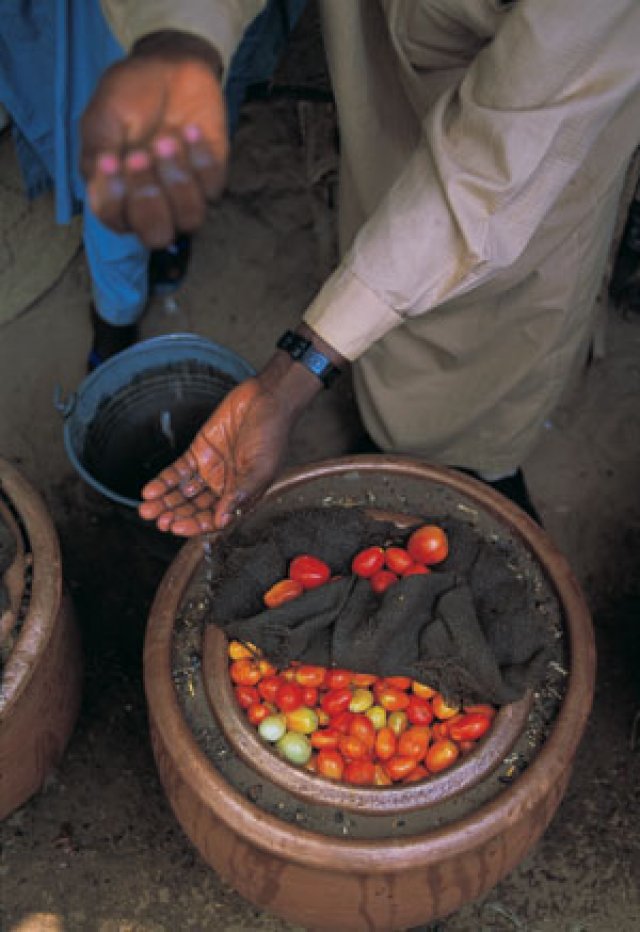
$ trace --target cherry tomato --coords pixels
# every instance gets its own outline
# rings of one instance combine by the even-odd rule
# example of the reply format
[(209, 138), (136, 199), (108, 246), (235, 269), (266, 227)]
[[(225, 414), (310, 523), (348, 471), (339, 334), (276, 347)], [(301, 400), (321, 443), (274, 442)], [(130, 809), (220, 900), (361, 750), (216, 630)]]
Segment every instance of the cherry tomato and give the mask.
[(398, 575), (403, 575), (413, 565), (414, 560), (404, 548), (396, 547), (388, 547), (385, 551), (384, 557), (387, 568), (392, 572)]
[(375, 705), (367, 709), (365, 713), (367, 717), (371, 720), (376, 730), (378, 730), (386, 726), (387, 722), (387, 712), (379, 705)]
[(388, 717), (387, 723), (396, 736), (398, 736), (408, 728), (408, 719), (405, 711), (393, 711)]
[(374, 780), (373, 782), (375, 786), (392, 786), (392, 781), (386, 772), (382, 764), (374, 764)]
[(317, 705), (315, 709), (318, 719), (319, 727), (325, 727), (329, 725), (330, 721), (330, 717), (326, 711)]
[(448, 539), (443, 529), (435, 525), (423, 525), (412, 533), (407, 543), (407, 550), (414, 561), (428, 566), (442, 562), (448, 556)]
[(490, 719), (494, 718), (497, 711), (495, 707), (489, 704), (476, 704), (472, 705), (464, 705), (463, 708), (464, 712), (470, 714), (480, 714), (485, 716)]
[(442, 695), (438, 692), (431, 701), (432, 709), (434, 714), (438, 719), (447, 720), (452, 718), (459, 713), (460, 710), (458, 706), (453, 706), (446, 703)]
[(388, 686), (383, 684), (378, 692), (377, 699), (378, 703), (389, 712), (405, 710), (409, 704), (409, 697), (407, 693), (394, 687)]
[(257, 702), (252, 704), (248, 707), (246, 712), (248, 721), (253, 725), (256, 726), (268, 716), (271, 714), (271, 710), (267, 705)]
[(301, 686), (302, 692), (303, 705), (313, 708), (317, 705), (319, 693), (317, 687), (307, 686)]
[(229, 669), (231, 679), (237, 685), (245, 685), (252, 686), (258, 683), (262, 677), (258, 662), (250, 659), (241, 659), (231, 663)]
[(339, 668), (328, 668), (325, 673), (324, 687), (328, 689), (338, 689), (346, 687), (350, 685), (352, 679), (352, 675), (351, 671)]
[(291, 579), (282, 579), (274, 584), (263, 596), (264, 604), (269, 608), (276, 608), (283, 604), (300, 596), (304, 590), (302, 585), (299, 581)]
[(394, 573), (388, 570), (380, 569), (373, 574), (370, 578), (370, 584), (373, 591), (377, 594), (383, 594), (384, 592), (398, 581), (398, 576)]
[(341, 735), (339, 741), (338, 748), (340, 752), (347, 761), (352, 760), (361, 760), (370, 757), (370, 751), (365, 742), (360, 738), (354, 735), (348, 734), (346, 735)]
[(449, 738), (449, 724), (446, 722), (435, 722), (432, 727), (432, 736), (434, 741)]
[(316, 761), (316, 772), (322, 776), (334, 780), (341, 780), (343, 776), (345, 768), (345, 763), (339, 751), (327, 748), (319, 751)]
[(295, 679), (298, 684), (304, 687), (319, 687), (323, 685), (326, 677), (326, 670), (323, 666), (301, 665), (295, 669)]
[(412, 685), (412, 690), (414, 694), (424, 699), (430, 699), (436, 695), (436, 690), (429, 686), (413, 680)]
[(280, 675), (273, 675), (263, 678), (258, 684), (257, 691), (262, 698), (268, 702), (275, 703), (277, 693), (280, 688), (286, 681)]
[(301, 706), (286, 714), (287, 727), (290, 731), (302, 734), (309, 735), (315, 732), (318, 726), (318, 721), (317, 716), (314, 710), (305, 706)]
[(428, 770), (422, 765), (418, 764), (407, 776), (402, 779), (401, 783), (413, 783), (421, 781), (429, 776)]
[(251, 705), (259, 702), (260, 697), (256, 687), (247, 685), (237, 685), (234, 689), (234, 693), (241, 708), (246, 709)]
[(277, 674), (277, 668), (268, 660), (264, 658), (260, 658), (257, 662), (258, 662), (258, 666), (263, 677)]
[(289, 577), (299, 582), (305, 590), (309, 590), (319, 587), (328, 582), (331, 576), (331, 569), (325, 562), (314, 556), (307, 554), (302, 554), (294, 558), (291, 562), (289, 568)]
[(391, 728), (383, 727), (376, 733), (375, 744), (375, 752), (378, 759), (382, 761), (387, 761), (396, 754), (398, 740)]
[(384, 678), (384, 684), (393, 688), (405, 691), (411, 687), (412, 681), (410, 677), (406, 676), (389, 676)]
[(347, 763), (344, 770), (343, 779), (348, 783), (355, 785), (373, 785), (375, 777), (375, 768), (373, 762), (369, 760), (354, 760)]
[(449, 734), (452, 740), (459, 742), (466, 741), (477, 741), (488, 731), (491, 725), (491, 719), (484, 715), (476, 713), (468, 713), (459, 717), (456, 721), (449, 724)]
[(463, 756), (468, 754), (473, 751), (476, 746), (476, 742), (472, 741), (459, 741), (458, 744), (460, 751)]
[(305, 765), (309, 760), (312, 753), (312, 749), (308, 739), (305, 735), (289, 731), (276, 742), (276, 746), (279, 752), (290, 762), (299, 765)]
[(228, 650), (228, 655), (231, 660), (250, 659), (255, 658), (258, 652), (254, 645), (252, 645), (253, 649), (241, 641), (235, 640), (229, 641)]
[(354, 714), (349, 724), (349, 734), (357, 737), (364, 742), (368, 750), (372, 751), (375, 745), (376, 735), (375, 729), (370, 719), (365, 714)]
[(458, 747), (454, 742), (449, 739), (443, 739), (434, 742), (428, 749), (424, 758), (424, 762), (429, 772), (436, 773), (445, 770), (457, 760), (460, 752)]
[(415, 575), (423, 575), (428, 574), (432, 571), (425, 565), (419, 563), (415, 563), (404, 572), (403, 577), (407, 577)]
[(409, 775), (415, 768), (417, 764), (416, 759), (408, 756), (395, 755), (385, 762), (384, 766), (387, 773), (391, 780), (395, 782), (403, 779)]
[(379, 570), (384, 566), (384, 551), (382, 547), (370, 547), (359, 552), (353, 559), (351, 568), (353, 573), (358, 576), (365, 578), (370, 578)]
[(419, 697), (414, 694), (410, 696), (408, 705), (406, 709), (408, 720), (412, 725), (425, 726), (430, 725), (433, 720), (434, 716), (430, 703), (425, 699)]
[(430, 739), (430, 729), (427, 727), (411, 726), (399, 736), (397, 747), (397, 755), (411, 757), (418, 761), (422, 760), (426, 753)]
[(310, 740), (313, 747), (319, 750), (326, 749), (336, 749), (338, 746), (340, 734), (336, 729), (330, 727), (314, 731), (310, 736)]
[(347, 687), (341, 687), (343, 688), (331, 689), (322, 696), (321, 702), (321, 706), (332, 718), (342, 712), (347, 711), (351, 702), (352, 695), (351, 690)]
[(351, 678), (351, 682), (353, 686), (366, 688), (374, 685), (378, 681), (378, 676), (374, 674), (368, 674), (353, 672)]
[(275, 698), (275, 703), (280, 710), (284, 713), (288, 713), (298, 708), (302, 705), (302, 689), (297, 684), (293, 683), (285, 682), (278, 688)]
[(370, 690), (362, 688), (358, 688), (353, 690), (351, 702), (349, 706), (350, 711), (357, 713), (364, 712), (368, 709), (373, 706), (374, 700), (373, 692)]

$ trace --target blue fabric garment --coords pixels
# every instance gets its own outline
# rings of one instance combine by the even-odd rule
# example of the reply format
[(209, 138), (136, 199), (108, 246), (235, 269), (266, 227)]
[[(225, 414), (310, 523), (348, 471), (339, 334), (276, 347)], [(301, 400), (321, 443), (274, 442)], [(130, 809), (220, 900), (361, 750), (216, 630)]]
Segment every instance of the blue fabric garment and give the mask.
[[(66, 224), (76, 212), (84, 211), (83, 240), (91, 274), (94, 300), (101, 318), (120, 327), (135, 322), (144, 310), (148, 295), (148, 252), (136, 236), (112, 233), (95, 216), (84, 199), (84, 185), (79, 170), (79, 120), (104, 70), (125, 54), (110, 30), (97, 0), (3, 0), (0, 21), (0, 99), (12, 117), (16, 144), (29, 196), (33, 196), (54, 185), (57, 221)], [(270, 0), (265, 9), (250, 26), (231, 63), (225, 89), (230, 130), (235, 131), (248, 84), (269, 80), (288, 36), (304, 8), (306, 0)]]

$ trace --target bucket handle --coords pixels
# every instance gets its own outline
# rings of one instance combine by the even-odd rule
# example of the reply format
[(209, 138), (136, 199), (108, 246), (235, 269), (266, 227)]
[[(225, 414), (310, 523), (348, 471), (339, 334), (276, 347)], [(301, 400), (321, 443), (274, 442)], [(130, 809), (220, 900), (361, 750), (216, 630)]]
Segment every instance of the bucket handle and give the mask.
[(56, 409), (65, 420), (69, 417), (73, 411), (75, 407), (77, 399), (77, 394), (74, 392), (70, 393), (66, 399), (63, 398), (62, 390), (60, 385), (56, 384), (54, 389), (53, 404)]

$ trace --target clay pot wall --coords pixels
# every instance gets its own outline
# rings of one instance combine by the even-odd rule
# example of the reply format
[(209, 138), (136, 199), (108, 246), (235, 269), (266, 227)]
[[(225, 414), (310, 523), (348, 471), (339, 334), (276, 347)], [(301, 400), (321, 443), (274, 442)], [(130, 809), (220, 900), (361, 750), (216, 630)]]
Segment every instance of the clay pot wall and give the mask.
[(77, 719), (80, 704), (82, 668), (80, 642), (70, 600), (64, 589), (59, 541), (44, 501), (14, 467), (0, 458), (0, 489), (8, 504), (15, 516), (15, 527), (22, 536), (20, 543), (20, 574), (14, 574), (10, 587), (13, 607), (19, 602), (24, 588), (27, 563), (31, 563), (32, 577), (27, 595), (26, 616), (7, 661), (0, 683), (0, 819), (7, 816), (40, 789), (47, 776), (60, 760)]

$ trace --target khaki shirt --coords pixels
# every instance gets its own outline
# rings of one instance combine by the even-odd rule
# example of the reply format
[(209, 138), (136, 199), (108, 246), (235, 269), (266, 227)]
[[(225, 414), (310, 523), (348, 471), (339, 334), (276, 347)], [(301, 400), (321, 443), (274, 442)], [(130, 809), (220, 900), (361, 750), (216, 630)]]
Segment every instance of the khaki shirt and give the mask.
[[(640, 2), (633, 0), (320, 0), (325, 46), (338, 109), (341, 138), (340, 235), (342, 261), (305, 313), (307, 323), (347, 358), (360, 361), (355, 370), (356, 391), (366, 425), (380, 446), (427, 452), (440, 461), (489, 469), (507, 468), (521, 461), (559, 392), (564, 370), (586, 330), (571, 317), (530, 323), (527, 309), (542, 302), (565, 313), (570, 305), (590, 308), (597, 292), (622, 174), (640, 138)], [(216, 46), (227, 66), (247, 26), (265, 3), (246, 0), (102, 0), (118, 38), (127, 43), (154, 29), (177, 28), (203, 35)], [(496, 296), (510, 290), (511, 315), (519, 321), (519, 335), (494, 359), (491, 348), (504, 334), (504, 319), (496, 318)], [(574, 341), (568, 355), (555, 357), (555, 369), (531, 373), (531, 359), (553, 357), (557, 345)], [(584, 225), (597, 224), (600, 232), (568, 253), (565, 246)], [(434, 404), (429, 420), (414, 417), (417, 400), (426, 397)], [(585, 287), (568, 292), (565, 278), (579, 275)], [(482, 346), (482, 359), (472, 359), (471, 339)], [(555, 287), (535, 291), (543, 274)], [(451, 410), (451, 392), (459, 392), (458, 409)], [(459, 394), (460, 374), (467, 374), (466, 389)], [(456, 446), (460, 433), (476, 438)], [(517, 386), (517, 403), (508, 395)], [(501, 447), (492, 435), (504, 437)]]

